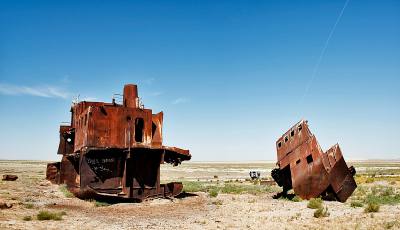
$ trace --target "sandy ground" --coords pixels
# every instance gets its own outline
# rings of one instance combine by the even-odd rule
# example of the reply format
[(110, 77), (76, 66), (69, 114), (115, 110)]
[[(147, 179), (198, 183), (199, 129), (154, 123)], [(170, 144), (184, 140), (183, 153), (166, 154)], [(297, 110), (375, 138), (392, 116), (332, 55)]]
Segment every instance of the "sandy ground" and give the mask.
[[(324, 202), (330, 213), (330, 217), (320, 218), (313, 218), (314, 210), (307, 208), (307, 201), (295, 202), (279, 199), (272, 199), (273, 193), (265, 193), (260, 195), (242, 194), (220, 194), (214, 198), (205, 193), (199, 192), (183, 198), (149, 200), (141, 203), (123, 203), (97, 208), (94, 201), (86, 201), (75, 198), (66, 198), (57, 185), (53, 185), (44, 179), (46, 162), (10, 161), (0, 161), (0, 174), (12, 173), (19, 176), (18, 181), (0, 181), (0, 199), (13, 204), (13, 208), (0, 210), (0, 229), (165, 229), (308, 229), (384, 229), (388, 227), (388, 223), (395, 223), (391, 229), (400, 228), (400, 205), (383, 205), (378, 213), (371, 214), (365, 213), (363, 208), (351, 208), (349, 203), (329, 202)], [(164, 165), (162, 170), (163, 180), (175, 180), (188, 177), (197, 180), (215, 180), (214, 175), (218, 175), (218, 179), (242, 179), (247, 178), (249, 169), (263, 169), (266, 173), (272, 166), (268, 163), (255, 163), (241, 164), (243, 165), (226, 163), (214, 164), (189, 163), (181, 167), (172, 168)], [(61, 221), (38, 221), (35, 217), (40, 210), (63, 211), (67, 213)], [(24, 221), (23, 216), (31, 216), (35, 218), (31, 221)], [(30, 203), (34, 206), (29, 208), (26, 203)]]

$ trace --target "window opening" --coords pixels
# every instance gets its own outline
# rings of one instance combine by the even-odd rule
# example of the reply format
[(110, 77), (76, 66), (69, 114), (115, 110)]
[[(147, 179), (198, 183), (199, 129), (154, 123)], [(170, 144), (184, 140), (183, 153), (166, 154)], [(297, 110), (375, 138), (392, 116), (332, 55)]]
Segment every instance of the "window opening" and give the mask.
[(143, 118), (136, 118), (135, 121), (135, 141), (138, 142), (143, 142), (143, 136), (144, 122)]
[(306, 159), (308, 164), (312, 163), (313, 161), (312, 155), (310, 155), (312, 154), (308, 155)]

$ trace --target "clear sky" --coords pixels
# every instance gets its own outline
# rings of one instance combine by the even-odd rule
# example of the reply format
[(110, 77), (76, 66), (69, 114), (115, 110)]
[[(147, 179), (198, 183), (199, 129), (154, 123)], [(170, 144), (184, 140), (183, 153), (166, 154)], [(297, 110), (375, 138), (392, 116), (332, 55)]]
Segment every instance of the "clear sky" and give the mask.
[(0, 5), (0, 159), (57, 159), (58, 129), (60, 122), (69, 120), (71, 99), (79, 94), (81, 99), (110, 101), (113, 93), (121, 93), (124, 83), (136, 83), (145, 106), (156, 112), (164, 111), (164, 144), (190, 149), (195, 161), (229, 161), (276, 160), (275, 140), (301, 118), (308, 119), (312, 130), (325, 150), (338, 141), (347, 159), (400, 158), (400, 1), (386, 1), (350, 0), (339, 18), (346, 1), (214, 1), (71, 1), (34, 1), (2, 0)]

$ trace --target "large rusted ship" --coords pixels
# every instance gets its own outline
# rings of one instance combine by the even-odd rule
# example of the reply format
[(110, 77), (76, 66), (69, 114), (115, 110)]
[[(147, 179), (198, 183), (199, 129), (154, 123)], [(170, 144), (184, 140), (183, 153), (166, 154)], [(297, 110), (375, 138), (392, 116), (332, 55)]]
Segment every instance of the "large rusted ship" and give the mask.
[(308, 199), (321, 196), (326, 199), (337, 200), (344, 203), (357, 187), (356, 183), (353, 177), (355, 173), (354, 167), (348, 167), (344, 159), (338, 144), (336, 144), (327, 151), (323, 152), (316, 138), (309, 129), (308, 122), (303, 119), (291, 128), (277, 140), (276, 144), (277, 152), (277, 164), (279, 168), (272, 170), (271, 174), (273, 178), (279, 186), (283, 187), (283, 193), (280, 195), (287, 195), (286, 193), (293, 188), (295, 194), (304, 199)]
[(62, 155), (62, 162), (49, 163), (47, 167), (47, 179), (56, 184), (66, 184), (67, 188), (76, 196), (82, 198), (97, 198), (124, 199), (140, 201), (150, 197), (168, 197), (178, 195), (182, 190), (182, 183), (176, 182), (165, 184), (160, 184), (160, 164), (165, 162), (177, 165), (186, 160), (190, 160), (191, 156), (188, 150), (172, 147), (163, 146), (162, 133), (163, 113), (152, 114), (152, 110), (144, 108), (140, 103), (136, 85), (130, 84), (124, 86), (122, 102), (118, 104), (114, 98), (111, 103), (101, 102), (92, 102), (84, 101), (73, 103), (71, 110), (71, 124), (60, 126), (60, 139), (58, 154)]

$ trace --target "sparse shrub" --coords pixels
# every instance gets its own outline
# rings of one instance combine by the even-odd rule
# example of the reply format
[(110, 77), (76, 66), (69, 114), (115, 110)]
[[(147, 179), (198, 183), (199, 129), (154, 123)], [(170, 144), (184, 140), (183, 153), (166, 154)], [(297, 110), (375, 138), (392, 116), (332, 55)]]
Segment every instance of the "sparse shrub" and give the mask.
[(386, 187), (386, 188), (381, 190), (380, 195), (383, 196), (390, 196), (395, 195), (393, 187)]
[(212, 197), (217, 197), (219, 192), (219, 189), (217, 188), (211, 188), (208, 192), (211, 198)]
[(303, 199), (298, 196), (291, 193), (290, 193), (286, 196), (280, 196), (278, 199), (289, 201), (296, 202), (301, 202), (302, 200)]
[(65, 197), (70, 198), (74, 197), (74, 196), (68, 189), (66, 185), (61, 185), (59, 188), (62, 193), (63, 193)]
[(28, 197), (24, 199), (24, 202), (35, 202), (35, 200), (30, 197)]
[(365, 181), (365, 183), (373, 183), (375, 181), (373, 177), (368, 177)]
[(321, 198), (311, 198), (308, 203), (307, 206), (309, 208), (313, 209), (317, 209), (322, 208), (322, 204), (323, 202)]
[(299, 196), (295, 195), (291, 200), (291, 201), (296, 202), (301, 202), (302, 200)]
[(190, 181), (184, 181), (183, 184), (183, 192), (197, 192), (204, 191), (205, 185), (205, 183), (197, 181), (198, 182)]
[(359, 201), (352, 201), (350, 204), (350, 206), (354, 208), (359, 207), (363, 207), (363, 203)]
[(400, 193), (395, 193), (393, 187), (376, 186), (371, 188), (371, 193), (370, 193), (364, 198), (364, 202), (367, 203), (387, 204), (392, 205), (400, 203)]
[(245, 186), (241, 185), (229, 184), (225, 184), (221, 191), (222, 193), (235, 194), (239, 194), (244, 192), (245, 190), (246, 192)]
[(314, 213), (314, 217), (318, 218), (323, 217), (327, 217), (331, 214), (328, 211), (328, 207), (323, 208), (322, 206), (318, 208), (317, 208)]
[(216, 200), (212, 202), (212, 204), (217, 205), (222, 205), (223, 203), (223, 201), (221, 200)]
[(200, 224), (204, 225), (208, 223), (207, 222), (206, 220), (201, 221), (195, 220), (194, 223)]
[(24, 206), (25, 208), (30, 209), (34, 208), (34, 204), (30, 203), (25, 203)]
[(367, 190), (365, 186), (361, 186), (357, 187), (357, 188), (355, 192), (355, 195), (360, 196), (364, 196), (367, 192)]
[(399, 225), (397, 221), (389, 221), (391, 222), (386, 222), (384, 226), (385, 229), (390, 229), (394, 227), (394, 226), (398, 226)]
[(232, 194), (236, 194), (247, 193), (255, 195), (262, 193), (269, 192), (274, 192), (278, 188), (275, 186), (268, 186), (248, 184), (242, 184), (242, 182), (236, 183), (227, 183), (229, 182), (215, 184), (209, 182), (187, 181), (183, 181), (183, 192), (206, 192), (215, 194), (217, 190), (219, 193)]
[(109, 206), (112, 205), (108, 203), (103, 201), (95, 201), (95, 206), (98, 207), (102, 207)]
[(32, 217), (30, 216), (24, 216), (23, 219), (25, 221), (31, 221), (32, 219)]
[(369, 213), (374, 212), (378, 212), (380, 208), (380, 205), (378, 203), (374, 202), (369, 202), (364, 210), (364, 212)]
[(37, 215), (37, 219), (40, 220), (62, 220), (62, 216), (67, 214), (65, 213), (67, 212), (56, 212), (44, 211), (40, 211)]
[(234, 194), (239, 194), (246, 193), (256, 195), (263, 193), (274, 191), (275, 187), (270, 186), (252, 185), (231, 184), (230, 184), (225, 184), (221, 189), (221, 193)]

